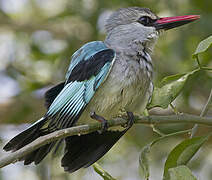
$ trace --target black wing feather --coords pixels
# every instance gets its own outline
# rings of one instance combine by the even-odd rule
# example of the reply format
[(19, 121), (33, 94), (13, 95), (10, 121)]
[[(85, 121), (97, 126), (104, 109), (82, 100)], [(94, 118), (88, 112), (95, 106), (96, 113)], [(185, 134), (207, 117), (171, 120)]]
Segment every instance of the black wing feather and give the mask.
[(108, 62), (111, 62), (113, 59), (115, 55), (115, 52), (111, 49), (107, 49), (99, 52), (92, 56), (88, 59), (84, 59), (81, 61), (74, 67), (69, 76), (67, 83), (75, 81), (82, 81), (90, 79), (92, 76), (96, 76), (100, 71), (103, 66)]
[(69, 172), (71, 173), (83, 167), (88, 167), (99, 159), (112, 148), (112, 147), (121, 137), (121, 136), (125, 134), (128, 129), (123, 130), (125, 131), (105, 131), (104, 133), (100, 134), (96, 131), (91, 133), (79, 136), (72, 136), (65, 139), (66, 145), (64, 158), (63, 156), (61, 163), (64, 168), (64, 170)]
[(62, 90), (64, 88), (65, 82), (62, 82), (54, 86), (48, 90), (46, 92), (44, 96), (45, 100), (45, 107), (48, 109), (54, 100), (57, 96)]

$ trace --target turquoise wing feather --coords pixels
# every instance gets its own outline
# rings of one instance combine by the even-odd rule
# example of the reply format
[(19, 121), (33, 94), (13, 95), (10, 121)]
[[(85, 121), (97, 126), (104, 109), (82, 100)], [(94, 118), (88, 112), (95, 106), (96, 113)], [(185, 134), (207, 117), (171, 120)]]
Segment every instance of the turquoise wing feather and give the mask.
[(100, 41), (95, 41), (86, 44), (73, 54), (70, 66), (66, 75), (66, 79), (65, 86), (55, 99), (48, 109), (46, 116), (50, 118), (49, 128), (56, 129), (60, 129), (72, 126), (77, 120), (84, 109), (94, 95), (97, 89), (105, 79), (110, 69), (115, 58), (115, 52), (107, 47), (106, 47), (104, 43)]

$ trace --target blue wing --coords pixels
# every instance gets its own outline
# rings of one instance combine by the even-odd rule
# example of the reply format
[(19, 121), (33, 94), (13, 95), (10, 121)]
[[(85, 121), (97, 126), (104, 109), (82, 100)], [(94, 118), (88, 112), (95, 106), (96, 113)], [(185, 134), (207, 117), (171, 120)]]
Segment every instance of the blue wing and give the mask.
[(66, 77), (66, 81), (62, 90), (53, 101), (48, 110), (46, 116), (50, 118), (49, 128), (60, 129), (72, 126), (76, 121), (80, 115), (95, 93), (97, 89), (105, 79), (110, 69), (115, 58), (115, 52), (107, 47), (106, 47), (104, 43), (100, 41), (95, 41), (86, 44), (73, 54), (72, 58), (71, 63), (67, 72)]

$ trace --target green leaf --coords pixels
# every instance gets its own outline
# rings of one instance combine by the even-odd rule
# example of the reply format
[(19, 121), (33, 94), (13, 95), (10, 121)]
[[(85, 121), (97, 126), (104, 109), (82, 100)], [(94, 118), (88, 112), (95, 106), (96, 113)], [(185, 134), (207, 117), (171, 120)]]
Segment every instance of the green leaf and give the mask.
[(169, 180), (197, 180), (197, 178), (193, 176), (192, 172), (190, 170), (187, 166), (181, 165), (183, 166), (174, 167), (176, 168), (171, 168), (168, 170), (169, 176)]
[(194, 58), (196, 58), (199, 54), (204, 52), (211, 46), (212, 42), (212, 36), (209, 36), (209, 37), (200, 42), (196, 49), (196, 50), (192, 56)]
[(167, 108), (170, 103), (174, 101), (174, 100), (179, 94), (182, 90), (185, 84), (189, 77), (199, 70), (200, 69), (197, 69), (193, 71), (185, 74), (179, 74), (166, 77), (163, 79), (160, 87), (155, 87), (155, 89), (154, 89), (151, 101), (147, 106), (148, 109), (155, 107)]
[(176, 167), (180, 165), (186, 165), (189, 161), (195, 154), (203, 144), (206, 140), (207, 141), (210, 135), (206, 136), (196, 137), (189, 139), (187, 139), (183, 141), (174, 148), (170, 153), (165, 163), (164, 172), (164, 177), (167, 178), (168, 174), (168, 170), (171, 168)]
[(183, 74), (177, 74), (168, 76), (163, 78), (159, 86), (160, 87), (164, 86), (165, 85), (170, 83), (179, 79), (183, 76), (187, 74), (185, 73), (181, 73)]
[(139, 159), (139, 170), (140, 174), (142, 177), (142, 179), (148, 180), (150, 175), (149, 170), (149, 154), (152, 146), (158, 142), (166, 138), (173, 136), (179, 135), (181, 134), (190, 132), (192, 130), (188, 129), (190, 130), (186, 130), (173, 133), (162, 136), (154, 140), (150, 143), (148, 144), (143, 148), (142, 149)]
[(114, 178), (99, 165), (100, 164), (94, 163), (93, 166), (94, 170), (105, 180), (117, 180)]

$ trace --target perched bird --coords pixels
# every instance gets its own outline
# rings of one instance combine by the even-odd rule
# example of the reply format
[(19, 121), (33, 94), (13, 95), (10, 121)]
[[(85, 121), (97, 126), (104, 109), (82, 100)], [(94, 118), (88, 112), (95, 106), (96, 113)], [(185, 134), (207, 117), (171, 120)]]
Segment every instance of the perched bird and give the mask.
[[(151, 57), (151, 53), (161, 31), (171, 29), (180, 26), (198, 19), (199, 15), (192, 15), (160, 18), (148, 9), (139, 7), (130, 7), (128, 8), (122, 8), (114, 12), (108, 19), (106, 25), (106, 29), (107, 35), (105, 41), (95, 41), (87, 43), (73, 54), (70, 65), (66, 74), (65, 81), (55, 86), (46, 92), (45, 97), (45, 104), (47, 108), (46, 114), (39, 120), (33, 124), (27, 129), (16, 136), (4, 146), (4, 150), (9, 151), (15, 151), (23, 147), (41, 136), (48, 134), (57, 130), (66, 128), (96, 120), (102, 122), (102, 129), (100, 133), (96, 131), (85, 135), (77, 136), (72, 136), (65, 138), (65, 152), (61, 162), (64, 170), (71, 173), (83, 167), (88, 167), (102, 157), (119, 139), (133, 124), (133, 113), (141, 113), (150, 99), (153, 91), (153, 85), (152, 81), (153, 67)], [(60, 144), (60, 142), (56, 141), (45, 145), (33, 151), (22, 159), (25, 165), (29, 164), (33, 162), (36, 164), (40, 163), (56, 144)], [(121, 131), (108, 129), (106, 119), (110, 119), (118, 116), (125, 111), (130, 119), (127, 128)]]

